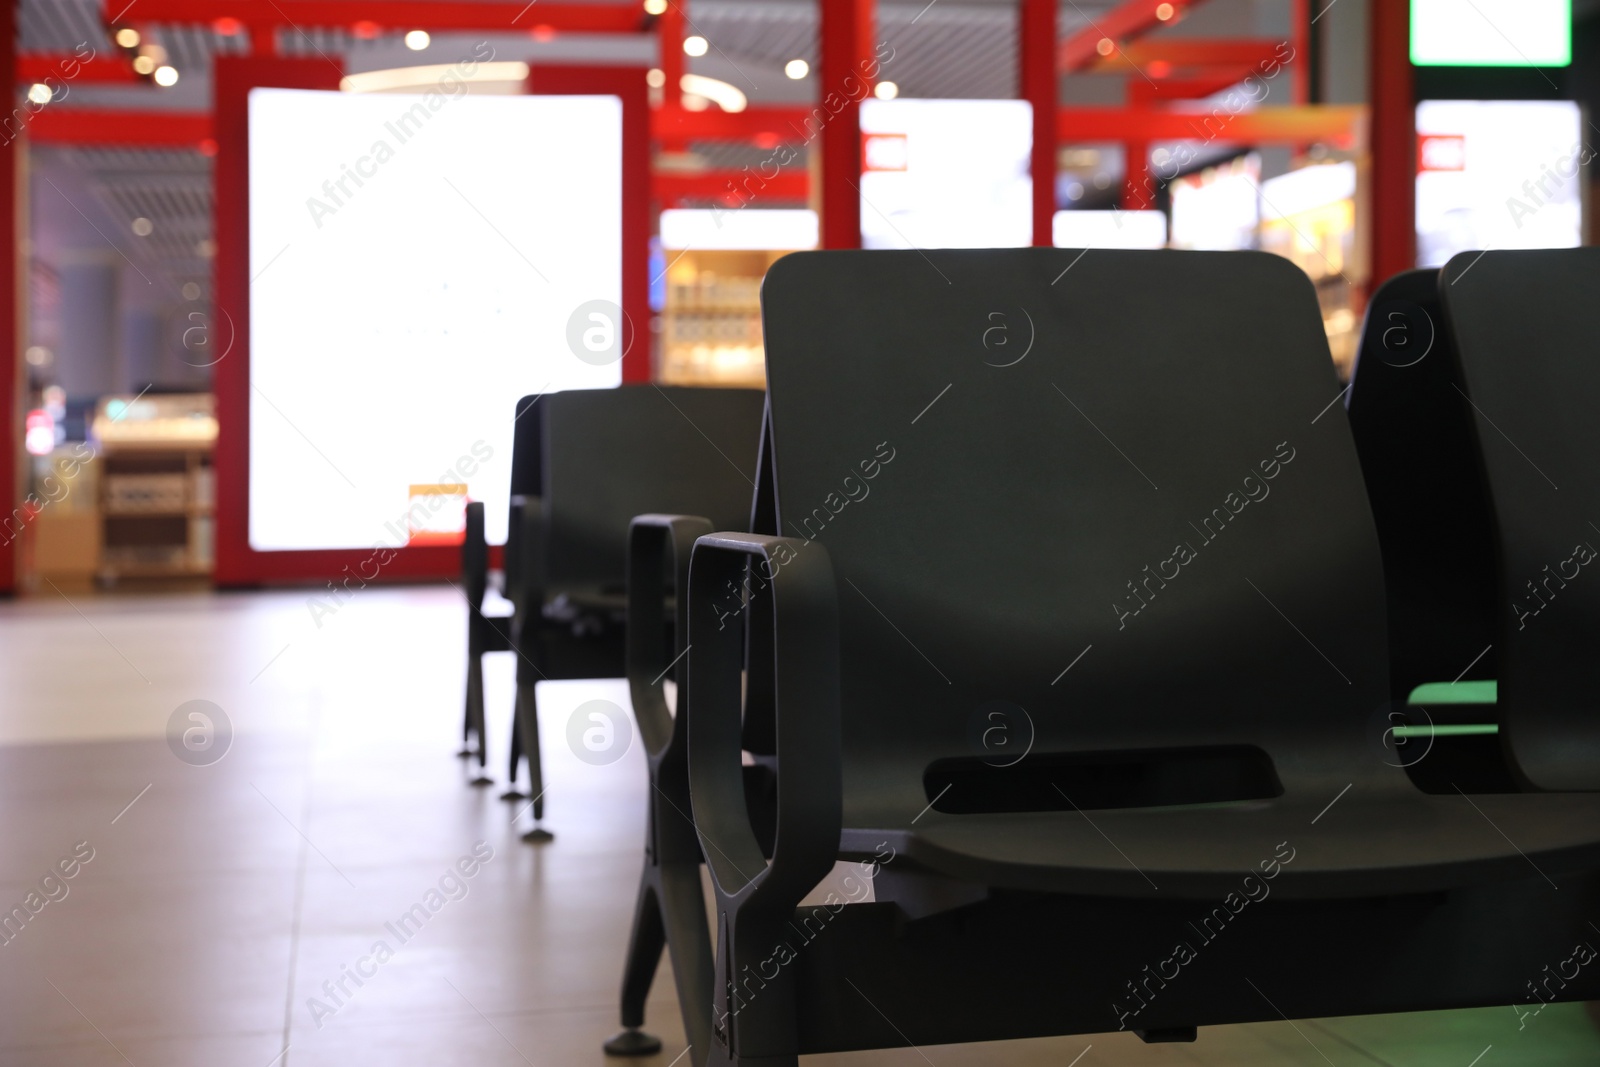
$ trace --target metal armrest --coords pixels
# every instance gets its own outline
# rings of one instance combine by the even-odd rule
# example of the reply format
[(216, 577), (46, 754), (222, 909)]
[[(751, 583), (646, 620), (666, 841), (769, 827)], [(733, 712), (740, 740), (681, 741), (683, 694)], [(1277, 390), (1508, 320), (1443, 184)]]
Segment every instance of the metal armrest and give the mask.
[[(712, 522), (699, 516), (648, 514), (636, 516), (630, 524), (627, 575), (626, 675), (642, 742), (651, 758), (660, 761), (670, 756), (687, 764), (687, 698), (679, 697), (676, 723), (667, 706), (661, 680), (682, 657), (688, 642), (688, 578), (691, 554), (696, 538), (713, 531)], [(663, 621), (666, 608), (669, 566), (677, 599), (673, 649), (667, 649)], [(670, 565), (665, 556), (670, 548)]]
[(464, 535), (462, 545), (462, 582), (469, 603), (474, 610), (480, 610), (487, 587), (488, 577), (488, 552), (485, 535), (484, 505), (480, 502), (470, 502), (466, 505)]
[[(831, 869), (837, 857), (842, 820), (841, 730), (839, 700), (838, 611), (834, 574), (826, 549), (812, 541), (750, 534), (718, 533), (700, 537), (694, 547), (689, 577), (690, 646), (688, 676), (690, 787), (694, 818), (721, 902), (738, 912), (788, 918), (795, 906)], [(778, 760), (776, 839), (770, 864), (764, 858), (747, 816), (741, 760), (741, 672), (744, 648), (743, 627), (724, 623), (747, 596), (752, 627), (771, 627), (771, 642), (752, 643), (752, 648), (772, 648)]]
[(517, 495), (512, 497), (505, 554), (505, 597), (512, 602), (515, 616), (520, 623), (530, 610), (535, 624), (544, 598), (545, 579), (544, 540), (544, 515), (541, 497)]

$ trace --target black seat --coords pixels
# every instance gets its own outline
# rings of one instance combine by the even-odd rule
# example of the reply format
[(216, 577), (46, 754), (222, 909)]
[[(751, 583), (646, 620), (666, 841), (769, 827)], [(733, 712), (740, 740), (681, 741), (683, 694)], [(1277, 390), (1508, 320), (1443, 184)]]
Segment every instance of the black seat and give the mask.
[(1600, 397), (1600, 370), (1591, 354), (1600, 320), (1600, 248), (1493, 252), (1459, 254), (1442, 268), (1439, 291), (1459, 351), (1462, 385), (1470, 407), (1499, 552), (1495, 620), (1503, 739), (1512, 763), (1525, 787), (1549, 790), (1600, 790), (1600, 715), (1587, 666), (1600, 639), (1600, 576), (1586, 574), (1600, 544), (1600, 510), (1595, 509), (1600, 473), (1593, 462), (1600, 436), (1595, 414)]
[[(1344, 418), (1317, 418), (1339, 395), (1312, 286), (1295, 266), (1270, 254), (1027, 250), (794, 254), (769, 270), (763, 292), (776, 512), (786, 537), (718, 533), (697, 541), (690, 576), (690, 770), (694, 817), (719, 898), (713, 1061), (792, 1065), (798, 1053), (1130, 1028), (1153, 1040), (1190, 1038), (1198, 1024), (1511, 1002), (1547, 956), (1578, 938), (1600, 851), (1600, 796), (1424, 794), (1373, 740), (1391, 704), (1383, 563), (1355, 449)], [(776, 843), (768, 863), (746, 816), (741, 767), (741, 628), (719, 625), (750, 563), (751, 700), (760, 650), (769, 650), (778, 771)], [(795, 910), (838, 858), (856, 859), (876, 878), (877, 902)], [(1180, 939), (1199, 940), (1199, 976), (1148, 978)], [(1248, 907), (1258, 915), (1214, 950), (1198, 931)], [(1570, 1000), (1600, 991), (1600, 971), (1553, 994)]]
[(1517, 789), (1498, 736), (1497, 692), (1500, 602), (1489, 501), (1452, 334), (1439, 299), (1439, 270), (1403, 272), (1384, 283), (1369, 302), (1347, 408), (1382, 551), (1388, 606), (1392, 727), (1387, 734), (1394, 762), (1429, 792), (1497, 792)]
[[(628, 528), (633, 515), (648, 512), (683, 512), (704, 515), (719, 525), (741, 525), (749, 511), (764, 395), (761, 390), (688, 388), (626, 385), (613, 389), (563, 391), (541, 399), (540, 495), (526, 499), (520, 511), (521, 542), (512, 599), (519, 605), (511, 641), (518, 654), (517, 703), (509, 776), (514, 787), (525, 750), (534, 822), (543, 817), (544, 788), (538, 749), (535, 685), (540, 680), (623, 676)], [(544, 841), (551, 835), (536, 825), (525, 837)], [(660, 625), (670, 625), (670, 611)]]
[[(482, 771), (488, 759), (484, 723), (482, 656), (490, 652), (510, 651), (517, 604), (510, 614), (484, 612), (484, 600), (497, 575), (489, 569), (490, 557), (486, 535), (484, 503), (474, 501), (467, 505), (462, 554), (462, 590), (469, 604), (468, 631), (468, 667), (461, 757), (475, 757), (480, 771), (472, 781), (479, 786), (493, 783)], [(515, 595), (522, 542), (521, 522), (524, 506), (539, 497), (542, 478), (542, 415), (539, 403), (542, 394), (520, 397), (515, 409), (507, 537), (497, 591), (509, 599)]]

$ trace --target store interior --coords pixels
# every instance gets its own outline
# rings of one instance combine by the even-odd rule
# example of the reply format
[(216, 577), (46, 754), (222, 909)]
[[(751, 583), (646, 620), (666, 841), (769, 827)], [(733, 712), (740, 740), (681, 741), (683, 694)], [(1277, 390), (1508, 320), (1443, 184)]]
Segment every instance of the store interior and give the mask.
[[(918, 252), (942, 278), (940, 249), (1040, 249), (1067, 257), (1060, 278), (1112, 251), (1258, 252), (1302, 273), (1327, 340), (1329, 420), (1341, 419), (1385, 281), (1471, 253), (1600, 245), (1593, 160), (1600, 100), (1600, 0), (337, 0), (10, 0), (0, 5), (0, 70), (14, 82), (12, 115), (0, 123), (0, 238), (13, 246), (0, 312), (12, 338), (0, 396), (8, 428), (0, 470), (0, 814), (0, 906), (21, 900), (64, 853), (82, 874), (0, 945), (0, 1064), (699, 1064), (668, 952), (645, 1003), (654, 1047), (611, 1055), (652, 788), (641, 740), (596, 763), (577, 741), (590, 703), (627, 708), (636, 696), (619, 672), (542, 679), (531, 766), (518, 770), (525, 666), (512, 626), (516, 544), (531, 522), (523, 417), (540, 399), (585, 389), (767, 390), (764, 281), (792, 253)], [(806, 1064), (1578, 1066), (1600, 1058), (1600, 1016), (1584, 998), (1451, 1006), (1418, 994), (1379, 1014), (1264, 1014), (1201, 1027), (1199, 1040), (1118, 1029), (922, 1047), (910, 1039), (807, 1053)], [(387, 916), (403, 914), (443, 873), (461, 888), (424, 933), (432, 944), (341, 988)], [(1027, 358), (1017, 303), (991, 312), (973, 358), (995, 368)], [(1116, 294), (1127, 318), (1161, 319), (1173, 295), (1153, 287)], [(696, 424), (697, 435), (758, 495), (757, 445), (735, 459)], [(185, 748), (191, 721), (226, 734), (215, 763)], [(879, 312), (865, 299), (815, 313), (869, 331)], [(946, 395), (905, 401), (912, 427)]]

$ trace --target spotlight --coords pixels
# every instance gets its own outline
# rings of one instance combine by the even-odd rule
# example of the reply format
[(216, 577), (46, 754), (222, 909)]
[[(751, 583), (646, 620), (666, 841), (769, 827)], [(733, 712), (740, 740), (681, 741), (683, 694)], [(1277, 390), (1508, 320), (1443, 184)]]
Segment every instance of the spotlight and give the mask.
[(122, 27), (115, 32), (115, 41), (118, 46), (127, 49), (132, 49), (139, 45), (141, 38), (139, 31), (131, 27)]
[(1109, 37), (1103, 37), (1097, 42), (1096, 49), (1097, 53), (1104, 57), (1109, 57), (1115, 50), (1115, 44)]
[(899, 88), (896, 82), (886, 80), (877, 83), (874, 89), (874, 94), (877, 98), (885, 100), (895, 99), (899, 93)]
[(135, 73), (146, 76), (152, 74), (155, 70), (157, 65), (155, 60), (151, 57), (147, 55), (137, 55), (132, 62), (132, 66)]
[(222, 36), (232, 37), (237, 35), (244, 26), (239, 19), (229, 16), (224, 16), (216, 19), (212, 22), (212, 27), (215, 32)]
[(1170, 3), (1162, 2), (1156, 8), (1155, 13), (1158, 20), (1163, 21), (1169, 21), (1174, 17), (1175, 11), (1174, 6)]
[(201, 287), (196, 283), (191, 281), (186, 283), (182, 286), (182, 294), (185, 299), (191, 301), (195, 301), (199, 300), (202, 294)]
[(33, 103), (41, 106), (50, 102), (53, 97), (53, 91), (43, 83), (35, 83), (30, 86), (26, 98)]
[(428, 32), (419, 28), (406, 33), (404, 40), (406, 47), (415, 51), (420, 51), (429, 47), (431, 38)]
[(378, 23), (370, 20), (359, 20), (352, 25), (351, 30), (353, 35), (359, 40), (370, 40), (375, 38), (379, 35), (381, 28)]
[(153, 78), (157, 85), (164, 87), (171, 87), (179, 81), (179, 73), (177, 69), (169, 65), (164, 65), (157, 68), (154, 72)]
[(135, 235), (142, 237), (148, 237), (153, 231), (153, 224), (150, 219), (141, 216), (133, 220), (131, 224), (131, 228)]
[(799, 80), (805, 78), (809, 73), (809, 63), (805, 59), (796, 58), (787, 62), (784, 68), (785, 75), (792, 80)]
[(664, 87), (666, 78), (663, 70), (656, 68), (652, 68), (647, 73), (646, 77), (647, 85), (652, 88), (660, 88)]
[(668, 7), (667, 0), (644, 0), (643, 6), (647, 15), (658, 16), (664, 14)]
[(709, 47), (708, 41), (702, 36), (694, 35), (686, 38), (683, 43), (683, 52), (692, 57), (698, 57), (706, 55)]

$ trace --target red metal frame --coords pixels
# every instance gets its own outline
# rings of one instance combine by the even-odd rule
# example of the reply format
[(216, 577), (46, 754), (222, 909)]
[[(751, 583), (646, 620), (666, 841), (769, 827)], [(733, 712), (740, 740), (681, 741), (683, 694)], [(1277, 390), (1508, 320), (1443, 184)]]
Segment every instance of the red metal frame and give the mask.
[(1358, 105), (1268, 108), (1230, 113), (1224, 109), (1219, 117), (1208, 111), (1190, 112), (1133, 108), (1064, 108), (1057, 111), (1058, 132), (1063, 144), (1090, 141), (1148, 141), (1200, 139), (1232, 143), (1325, 141), (1340, 147), (1354, 147), (1366, 108)]
[(1372, 284), (1374, 288), (1393, 274), (1415, 267), (1415, 208), (1416, 148), (1414, 75), (1409, 58), (1409, 0), (1373, 0), (1369, 11), (1371, 130), (1371, 228)]
[[(16, 57), (15, 79), (18, 84), (27, 84), (54, 79), (61, 82), (70, 81), (76, 83), (136, 83), (144, 80), (132, 70), (131, 61), (121, 56), (96, 56), (84, 59), (69, 53), (30, 53)], [(160, 91), (152, 87), (153, 92)]]
[(642, 33), (646, 17), (637, 3), (527, 3), (522, 0), (408, 0), (404, 4), (383, 0), (141, 0), (130, 8), (125, 0), (104, 0), (101, 13), (109, 26), (120, 12), (128, 13), (119, 23), (210, 24), (222, 18), (234, 18), (252, 29), (252, 44), (259, 46), (257, 29), (351, 26), (363, 21), (389, 30), (472, 31), (531, 29), (536, 25), (569, 32), (612, 33)]
[[(236, 329), (233, 352), (215, 366), (213, 383), (220, 430), (215, 452), (217, 477), (216, 586), (233, 587), (275, 582), (341, 580), (344, 567), (355, 568), (372, 554), (367, 549), (257, 552), (248, 543), (250, 338), (247, 97), (251, 87), (337, 89), (340, 73), (323, 58), (217, 57), (214, 82), (217, 152), (215, 172), (215, 306), (228, 312)], [(544, 94), (614, 94), (623, 100), (623, 307), (637, 331), (648, 324), (648, 125), (644, 72), (640, 68), (564, 68), (536, 71), (531, 88)], [(452, 545), (398, 548), (375, 580), (449, 577), (459, 569), (459, 550)], [(623, 360), (624, 380), (649, 379), (648, 335), (639, 335)]]
[[(820, 0), (820, 50), (818, 100), (827, 117), (821, 132), (821, 245), (828, 249), (861, 248), (861, 213), (859, 184), (862, 167), (862, 152), (859, 109), (861, 100), (871, 91), (877, 69), (873, 46), (875, 0)], [(829, 101), (839, 101), (837, 109)]]
[(1022, 0), (1019, 28), (1021, 96), (1030, 102), (1032, 109), (1033, 137), (1030, 169), (1033, 185), (1033, 245), (1047, 247), (1053, 245), (1053, 219), (1056, 208), (1057, 151), (1058, 147), (1057, 114), (1059, 104), (1056, 44), (1058, 15), (1056, 0)]
[(1155, 40), (1142, 40), (1120, 48), (1109, 57), (1098, 58), (1087, 65), (1086, 70), (1102, 73), (1126, 73), (1129, 62), (1142, 69), (1154, 62), (1167, 63), (1176, 74), (1186, 70), (1202, 70), (1219, 66), (1250, 68), (1276, 59), (1281, 42), (1273, 39), (1185, 39), (1164, 38)]
[(1099, 44), (1102, 39), (1110, 39), (1116, 47), (1108, 58), (1115, 58), (1126, 43), (1152, 30), (1171, 23), (1198, 0), (1166, 0), (1175, 11), (1171, 19), (1164, 21), (1158, 18), (1156, 12), (1162, 0), (1126, 0), (1126, 2), (1091, 21), (1089, 25), (1061, 43), (1058, 52), (1058, 61), (1062, 72), (1071, 73), (1085, 69), (1100, 60)]
[(153, 147), (195, 147), (215, 138), (216, 125), (210, 112), (147, 111), (46, 106), (29, 120), (28, 133), (32, 143), (119, 144)]
[(743, 170), (710, 170), (696, 173), (676, 174), (657, 174), (652, 177), (652, 194), (662, 207), (669, 207), (688, 199), (721, 201), (731, 208), (745, 202), (735, 191), (745, 189), (747, 182), (755, 182), (763, 205), (772, 201), (807, 201), (810, 194), (810, 175), (804, 171), (779, 173), (769, 178), (750, 168)]

